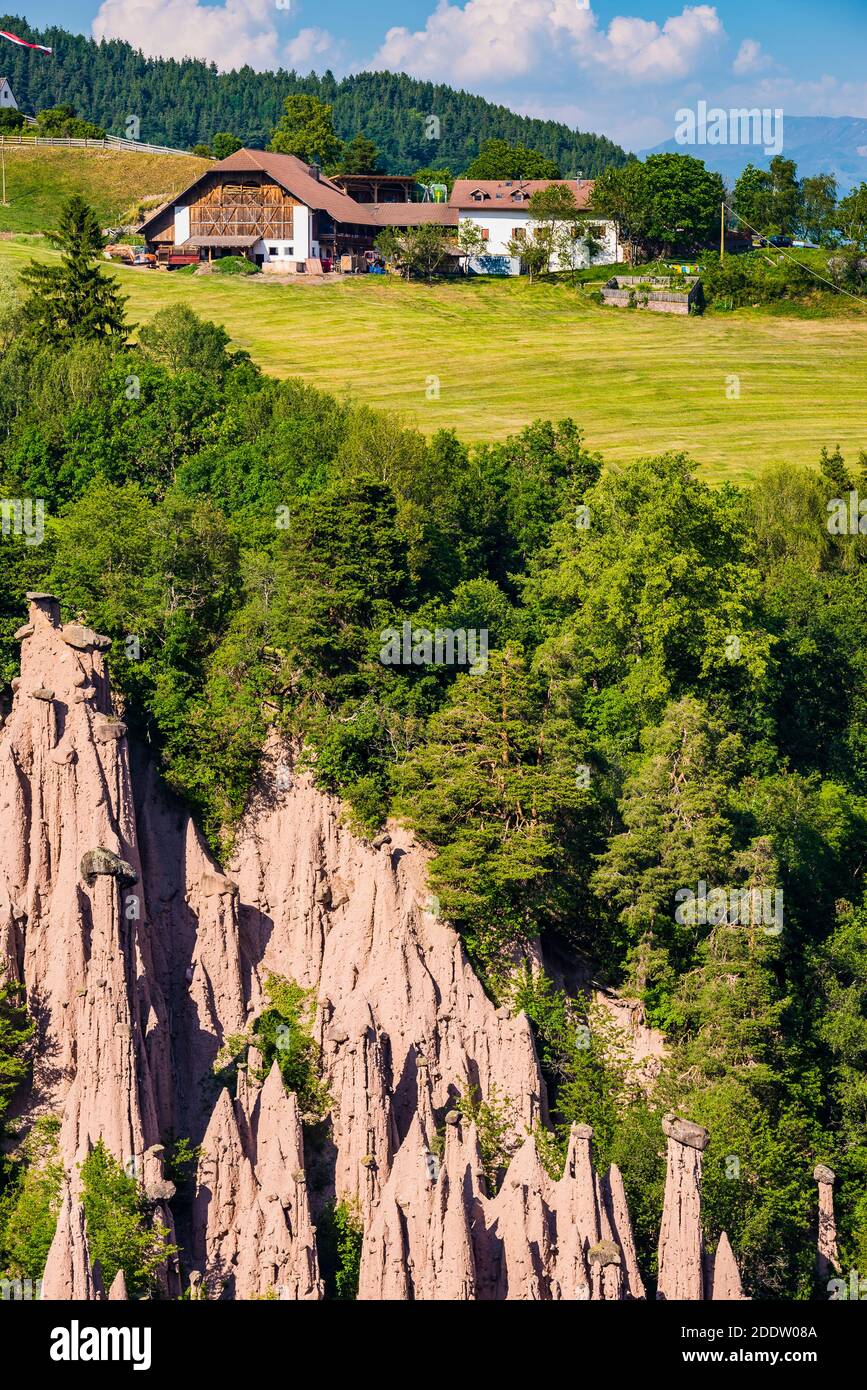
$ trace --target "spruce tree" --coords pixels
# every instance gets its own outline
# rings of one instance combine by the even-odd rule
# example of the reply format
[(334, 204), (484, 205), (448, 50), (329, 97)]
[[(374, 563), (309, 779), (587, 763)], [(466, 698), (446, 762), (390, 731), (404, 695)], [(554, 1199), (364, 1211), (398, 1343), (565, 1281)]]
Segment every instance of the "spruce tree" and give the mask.
[(44, 265), (33, 261), (21, 275), (30, 293), (23, 307), (25, 319), (34, 337), (58, 347), (67, 347), (76, 342), (113, 340), (122, 344), (126, 334), (124, 308), (125, 300), (113, 279), (102, 274), (97, 265), (104, 244), (96, 212), (76, 193), (63, 205), (58, 231), (49, 238), (62, 252), (60, 265)]
[(0, 977), (0, 1131), (13, 1094), (27, 1073), (27, 1047), (33, 1032), (33, 1027), (27, 1013), (23, 988), (13, 982), (5, 984)]
[(546, 690), (544, 679), (529, 670), (521, 649), (514, 646), (491, 654), (486, 673), (459, 675), (451, 690), (449, 702), (430, 720), (425, 743), (414, 750), (400, 774), (400, 809), (421, 836), (439, 850), (429, 877), (444, 916), (463, 931), (470, 953), (489, 981), (495, 981), (500, 969), (545, 928), (567, 929), (578, 907), (594, 816), (594, 797), (576, 781), (576, 751), (569, 738), (545, 724)]
[(630, 943), (631, 984), (648, 1006), (655, 1023), (669, 1024), (676, 976), (689, 963), (699, 930), (693, 899), (678, 899), (678, 893), (698, 895), (701, 881), (711, 890), (727, 884), (732, 867), (733, 831), (729, 803), (731, 781), (742, 753), (738, 738), (728, 735), (698, 700), (689, 697), (669, 706), (659, 727), (645, 733), (643, 759), (625, 785), (619, 809), (625, 829), (611, 839), (593, 880), (596, 893), (614, 909)]
[(377, 147), (373, 141), (362, 134), (358, 132), (345, 146), (336, 171), (347, 175), (375, 174), (381, 171), (380, 155)]

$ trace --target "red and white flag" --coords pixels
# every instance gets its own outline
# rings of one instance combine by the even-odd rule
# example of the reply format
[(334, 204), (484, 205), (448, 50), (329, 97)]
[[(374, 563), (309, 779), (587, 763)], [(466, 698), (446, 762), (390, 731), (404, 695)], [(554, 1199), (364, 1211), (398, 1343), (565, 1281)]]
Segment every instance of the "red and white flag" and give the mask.
[(52, 48), (38, 44), (31, 43), (7, 31), (0, 31), (0, 37), (7, 39), (13, 43), (26, 48), (48, 54), (53, 54)]

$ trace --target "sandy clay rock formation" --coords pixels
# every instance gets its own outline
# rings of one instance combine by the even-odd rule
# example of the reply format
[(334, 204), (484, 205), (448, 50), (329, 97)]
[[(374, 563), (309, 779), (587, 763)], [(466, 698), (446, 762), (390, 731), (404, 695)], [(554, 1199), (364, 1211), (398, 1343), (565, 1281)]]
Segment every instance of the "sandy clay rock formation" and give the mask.
[(701, 1182), (702, 1156), (709, 1139), (708, 1131), (697, 1125), (673, 1115), (666, 1115), (661, 1123), (667, 1139), (666, 1180), (658, 1253), (659, 1268), (657, 1298), (663, 1300), (740, 1300), (744, 1298), (739, 1272), (726, 1232), (722, 1233), (714, 1255), (705, 1255), (701, 1218)]
[[(79, 624), (62, 624), (56, 598), (32, 594), (12, 708), (0, 735), (0, 960), (25, 987), (38, 1030), (38, 1061), (24, 1119), (49, 1112), (61, 1115), (60, 1152), (66, 1175), (58, 1224), (43, 1283), (44, 1297), (126, 1298), (122, 1276), (106, 1291), (88, 1253), (78, 1166), (99, 1140), (137, 1176), (157, 1218), (182, 1242), (191, 1268), (163, 1270), (162, 1290), (173, 1296), (187, 1283), (192, 1297), (321, 1299), (315, 1224), (324, 1204), (334, 1197), (356, 1201), (364, 1222), (360, 1296), (366, 1299), (614, 1300), (644, 1298), (621, 1174), (594, 1172), (589, 1127), (574, 1126), (564, 1172), (552, 1179), (529, 1136), (514, 1155), (495, 1196), (487, 1190), (476, 1131), (455, 1106), (473, 1088), (511, 1097), (524, 1135), (547, 1118), (545, 1091), (528, 1019), (492, 1004), (472, 970), (456, 933), (440, 919), (426, 887), (426, 858), (409, 833), (395, 824), (369, 844), (349, 832), (337, 801), (318, 791), (276, 741), (268, 750), (226, 873), (213, 861), (188, 814), (164, 793), (148, 761), (135, 753), (113, 703), (103, 663), (109, 641)], [(302, 1120), (275, 1064), (265, 1077), (253, 1047), (232, 1094), (214, 1077), (214, 1060), (230, 1036), (244, 1037), (267, 1002), (265, 984), (272, 972), (316, 991), (316, 1025), (332, 1101), (329, 1136), (306, 1162)], [(713, 1261), (703, 1262), (699, 1189), (703, 1130), (672, 1119), (660, 1265), (661, 1297), (742, 1297), (735, 1259), (724, 1236)], [(202, 1147), (195, 1188), (182, 1218), (162, 1145), (173, 1134)]]
[(817, 1272), (820, 1280), (827, 1280), (833, 1272), (839, 1274), (840, 1268), (833, 1194), (835, 1174), (826, 1164), (819, 1164), (814, 1168), (813, 1177), (818, 1185), (818, 1227), (817, 1250)]

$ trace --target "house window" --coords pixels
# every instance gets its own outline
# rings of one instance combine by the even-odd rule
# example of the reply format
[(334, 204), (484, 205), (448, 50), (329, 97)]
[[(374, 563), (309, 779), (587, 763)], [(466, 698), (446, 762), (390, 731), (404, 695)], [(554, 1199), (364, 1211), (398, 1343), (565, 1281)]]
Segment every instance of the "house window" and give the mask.
[(480, 228), (482, 239), (485, 241), (489, 240), (490, 232), (488, 228)]
[(294, 249), (292, 245), (284, 246), (284, 255), (287, 257), (291, 257), (294, 253)]
[(524, 240), (526, 237), (526, 229), (522, 227), (517, 227), (514, 232), (515, 240)]
[(269, 256), (277, 257), (279, 253), (277, 246), (268, 246), (268, 252)]

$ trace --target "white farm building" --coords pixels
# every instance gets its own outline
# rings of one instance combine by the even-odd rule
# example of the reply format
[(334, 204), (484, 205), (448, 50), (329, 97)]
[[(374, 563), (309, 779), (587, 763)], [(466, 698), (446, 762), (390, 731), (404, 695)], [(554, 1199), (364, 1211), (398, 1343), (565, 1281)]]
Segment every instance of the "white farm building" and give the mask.
[[(588, 209), (594, 185), (592, 180), (520, 180), (508, 181), (459, 179), (454, 186), (448, 205), (457, 211), (459, 221), (471, 221), (479, 228), (486, 244), (484, 253), (470, 261), (470, 269), (478, 273), (496, 273), (514, 275), (520, 274), (520, 258), (511, 255), (509, 241), (519, 241), (531, 235), (530, 200), (534, 192), (550, 187), (552, 183), (560, 183), (573, 192), (579, 213), (586, 214), (586, 230), (601, 248), (593, 256), (593, 264), (616, 264), (624, 259), (615, 222), (592, 216)], [(572, 263), (574, 268), (585, 268), (590, 262), (586, 241), (578, 238)], [(554, 269), (569, 269), (568, 265), (561, 262)]]

